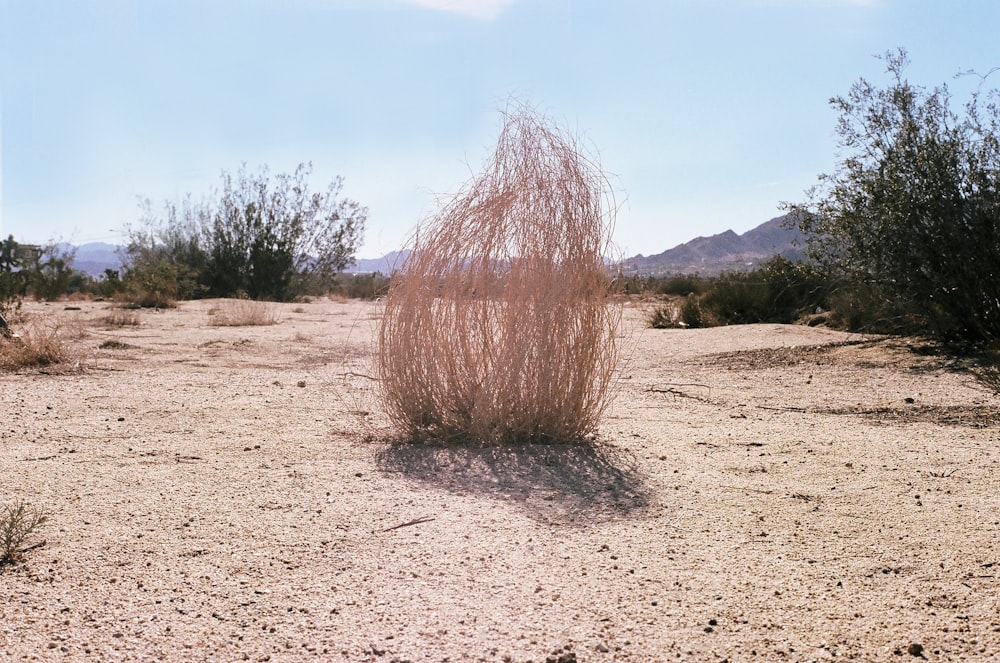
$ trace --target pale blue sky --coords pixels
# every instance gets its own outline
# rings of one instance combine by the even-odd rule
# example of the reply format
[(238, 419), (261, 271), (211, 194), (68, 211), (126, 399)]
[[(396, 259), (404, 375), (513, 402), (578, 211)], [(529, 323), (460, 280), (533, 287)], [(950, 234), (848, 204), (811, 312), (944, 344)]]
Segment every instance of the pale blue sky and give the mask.
[(0, 0), (0, 233), (26, 241), (120, 241), (123, 224), (138, 218), (137, 197), (160, 201), (216, 188), (220, 171), (267, 163), (273, 171), (292, 170), (300, 161), (313, 161), (315, 189), (339, 174), (345, 178), (345, 194), (371, 209), (363, 257), (375, 257), (400, 246), (417, 223), (473, 174), (492, 149), (500, 124), (499, 111), (513, 95), (583, 136), (612, 177), (620, 204), (614, 240), (625, 255), (657, 253), (696, 236), (749, 229), (777, 215), (781, 200), (800, 200), (817, 175), (835, 168), (835, 115), (827, 103), (860, 76), (883, 82), (883, 65), (871, 56), (902, 45), (911, 53), (910, 80), (928, 85), (947, 82), (961, 100), (973, 79), (952, 80), (958, 71), (1000, 66), (1000, 2), (991, 0), (283, 0)]

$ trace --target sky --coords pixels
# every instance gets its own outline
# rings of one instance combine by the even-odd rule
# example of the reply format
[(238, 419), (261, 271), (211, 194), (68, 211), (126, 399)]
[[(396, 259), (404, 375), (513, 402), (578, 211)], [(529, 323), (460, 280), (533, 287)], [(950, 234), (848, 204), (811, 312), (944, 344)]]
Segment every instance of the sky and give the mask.
[(888, 81), (877, 55), (903, 46), (912, 60), (906, 77), (929, 88), (946, 82), (960, 102), (977, 79), (955, 75), (972, 69), (984, 73), (1000, 64), (1000, 2), (990, 0), (381, 0), (0, 0), (0, 234), (25, 242), (122, 242), (126, 225), (140, 219), (139, 199), (150, 199), (156, 209), (189, 193), (198, 199), (218, 188), (222, 172), (267, 165), (272, 172), (292, 172), (301, 161), (313, 163), (312, 189), (321, 190), (338, 175), (344, 178), (343, 195), (369, 208), (366, 236), (358, 257), (374, 258), (404, 246), (414, 230), (475, 175), (494, 148), (505, 109), (512, 99), (529, 105), (579, 139), (609, 177), (617, 205), (613, 239), (621, 255), (655, 254), (696, 237), (732, 230), (742, 233), (780, 214), (781, 201), (800, 201), (819, 174), (834, 171), (839, 154), (830, 97), (845, 94), (860, 76), (880, 84)]

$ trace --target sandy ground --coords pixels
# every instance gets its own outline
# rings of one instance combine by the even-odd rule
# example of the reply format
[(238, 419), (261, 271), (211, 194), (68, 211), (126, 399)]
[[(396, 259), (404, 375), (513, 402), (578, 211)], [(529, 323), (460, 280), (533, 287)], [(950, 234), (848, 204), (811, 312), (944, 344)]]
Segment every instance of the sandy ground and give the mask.
[(80, 364), (0, 376), (0, 502), (26, 498), (50, 515), (21, 564), (0, 569), (0, 655), (9, 660), (534, 661), (651, 661), (1000, 660), (1000, 401), (945, 359), (926, 355), (905, 339), (870, 339), (814, 327), (765, 325), (697, 330), (641, 330), (641, 308), (627, 310), (632, 351), (597, 445), (483, 449), (388, 445), (369, 377), (375, 305), (324, 301), (276, 306), (278, 325), (258, 327), (213, 327), (209, 312), (219, 301), (191, 302), (165, 312), (140, 311), (138, 327), (109, 327), (107, 302), (29, 304), (29, 313), (61, 319)]

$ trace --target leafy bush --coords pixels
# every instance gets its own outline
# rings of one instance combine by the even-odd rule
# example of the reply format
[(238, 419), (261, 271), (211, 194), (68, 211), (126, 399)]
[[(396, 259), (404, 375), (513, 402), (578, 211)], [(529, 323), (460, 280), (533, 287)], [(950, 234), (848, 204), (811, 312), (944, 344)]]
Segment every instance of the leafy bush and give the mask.
[(709, 326), (713, 326), (714, 321), (710, 322), (702, 310), (700, 298), (698, 295), (692, 293), (685, 298), (683, 303), (680, 308), (680, 321), (685, 327), (692, 328), (699, 328)]
[(908, 302), (893, 298), (882, 288), (859, 279), (855, 281), (840, 281), (828, 297), (829, 306), (828, 321), (829, 326), (849, 331), (886, 334), (919, 334), (923, 328), (920, 318), (912, 309)]
[(785, 322), (785, 320), (772, 320), (774, 300), (767, 282), (754, 280), (756, 273), (749, 274), (725, 274), (718, 278), (697, 301), (702, 312), (700, 318), (703, 326), (707, 326), (705, 312), (711, 312), (711, 318), (717, 320), (719, 324), (746, 324), (762, 322)]
[(336, 177), (321, 194), (308, 190), (312, 164), (300, 164), (294, 173), (271, 176), (266, 167), (253, 174), (242, 167), (235, 176), (222, 172), (222, 192), (197, 204), (189, 195), (179, 203), (167, 203), (162, 215), (155, 214), (149, 201), (143, 203), (143, 216), (138, 227), (129, 228), (125, 279), (133, 293), (157, 293), (168, 298), (233, 297), (243, 292), (252, 299), (290, 300), (311, 290), (330, 287), (339, 271), (349, 264), (362, 238), (368, 210), (350, 199), (340, 197), (343, 180)]
[(103, 275), (91, 282), (89, 291), (93, 294), (105, 299), (112, 299), (117, 298), (125, 292), (125, 285), (121, 279), (119, 270), (109, 269), (105, 269)]
[(617, 292), (627, 295), (649, 295), (686, 296), (693, 293), (702, 293), (706, 287), (707, 278), (696, 275), (644, 276), (633, 275), (626, 277), (619, 277), (616, 281)]
[(175, 264), (167, 258), (149, 260), (140, 264), (136, 264), (127, 274), (125, 289), (121, 296), (122, 300), (137, 308), (172, 308), (176, 306), (176, 300), (186, 294), (191, 294), (195, 289), (193, 280), (194, 272), (183, 265)]
[(695, 275), (674, 275), (674, 276), (654, 278), (651, 281), (652, 290), (657, 293), (663, 295), (668, 295), (687, 296), (693, 294), (699, 294), (705, 290), (706, 284), (706, 278)]
[(974, 92), (961, 117), (952, 110), (949, 89), (943, 86), (928, 90), (911, 84), (902, 76), (908, 61), (904, 50), (884, 56), (891, 82), (881, 88), (861, 78), (844, 97), (835, 97), (830, 103), (841, 113), (837, 129), (844, 157), (835, 173), (822, 176), (806, 204), (789, 206), (798, 216), (800, 228), (808, 234), (810, 254), (842, 279), (860, 282), (878, 298), (900, 303), (924, 333), (951, 344), (982, 344), (1000, 338), (1000, 107), (997, 90)]
[(765, 322), (782, 323), (793, 323), (806, 312), (827, 308), (830, 288), (828, 280), (809, 264), (791, 261), (781, 256), (775, 256), (753, 271), (741, 274), (725, 274), (713, 281), (703, 296), (701, 302), (722, 324), (739, 324)]
[(352, 299), (373, 300), (386, 295), (389, 289), (390, 279), (378, 272), (366, 274), (346, 274), (340, 275), (330, 293), (347, 297)]
[(702, 298), (693, 292), (684, 297), (673, 295), (657, 301), (647, 313), (646, 320), (649, 327), (657, 329), (680, 328), (697, 328), (711, 326), (717, 324), (707, 311), (702, 310)]
[(670, 299), (657, 302), (647, 313), (646, 318), (647, 323), (650, 328), (659, 329), (674, 328), (678, 326), (678, 310), (674, 300)]
[(126, 301), (145, 308), (163, 308), (175, 306), (176, 300), (195, 298), (206, 294), (206, 288), (201, 281), (208, 264), (208, 256), (199, 238), (202, 210), (187, 197), (179, 206), (167, 203), (163, 219), (157, 218), (148, 200), (142, 203), (144, 211), (139, 227), (127, 227), (128, 241), (125, 250), (124, 276), (121, 280)]
[(764, 322), (793, 323), (804, 314), (819, 308), (828, 308), (832, 289), (831, 282), (812, 265), (792, 261), (776, 255), (759, 268), (750, 272), (728, 273), (709, 279), (697, 279), (698, 292), (690, 292), (679, 307), (670, 300), (656, 308), (649, 320), (651, 326), (672, 326), (701, 327), (730, 324), (744, 324)]
[(0, 315), (13, 313), (19, 308), (22, 298), (29, 295), (41, 300), (53, 301), (67, 294), (84, 292), (88, 288), (90, 279), (87, 275), (70, 268), (75, 256), (75, 249), (66, 244), (50, 243), (44, 246), (20, 244), (11, 236), (0, 242)]

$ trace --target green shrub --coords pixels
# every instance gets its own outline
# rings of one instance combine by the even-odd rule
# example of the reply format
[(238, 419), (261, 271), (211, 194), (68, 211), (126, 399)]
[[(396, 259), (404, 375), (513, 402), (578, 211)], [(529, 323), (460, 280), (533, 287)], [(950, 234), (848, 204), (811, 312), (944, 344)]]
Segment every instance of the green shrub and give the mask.
[(126, 288), (124, 283), (121, 279), (119, 270), (109, 269), (105, 269), (103, 275), (92, 282), (91, 289), (94, 294), (107, 299), (112, 299), (122, 294)]
[(919, 334), (922, 326), (918, 315), (913, 312), (907, 302), (893, 298), (884, 289), (873, 283), (858, 280), (840, 283), (829, 296), (829, 326), (849, 331), (885, 334)]
[(324, 191), (311, 193), (308, 182), (313, 166), (303, 163), (291, 174), (270, 174), (266, 166), (254, 174), (243, 167), (233, 176), (223, 171), (221, 193), (198, 204), (189, 195), (177, 203), (167, 203), (162, 214), (155, 213), (149, 201), (143, 203), (143, 217), (137, 227), (128, 227), (129, 243), (125, 251), (126, 281), (155, 279), (155, 283), (131, 288), (133, 292), (151, 291), (172, 298), (233, 297), (243, 292), (252, 299), (287, 301), (304, 294), (318, 294), (309, 289), (328, 288), (337, 273), (349, 264), (361, 243), (368, 209), (340, 195), (343, 179), (335, 178)]
[(978, 358), (973, 369), (973, 373), (980, 383), (994, 393), (1000, 396), (1000, 341), (992, 343), (985, 347)]
[(674, 276), (656, 278), (651, 280), (651, 284), (656, 293), (664, 295), (668, 295), (687, 296), (691, 294), (699, 294), (705, 290), (706, 278), (695, 275), (676, 275)]
[(729, 273), (712, 280), (698, 301), (703, 311), (700, 322), (704, 325), (713, 321), (717, 324), (745, 324), (766, 322), (787, 324), (797, 321), (802, 315), (818, 308), (824, 309), (828, 306), (830, 287), (828, 281), (813, 266), (776, 256), (754, 271), (743, 273)]
[(129, 267), (124, 280), (124, 290), (123, 299), (134, 306), (144, 308), (170, 308), (176, 306), (176, 300), (193, 298), (201, 294), (202, 290), (198, 283), (198, 270), (187, 264), (176, 262), (173, 257), (158, 251), (147, 252)]
[(337, 279), (334, 287), (330, 292), (337, 295), (341, 295), (352, 299), (373, 300), (383, 296), (388, 292), (390, 279), (379, 272), (363, 274), (341, 274)]
[(829, 307), (831, 288), (830, 281), (813, 266), (776, 256), (757, 269), (750, 272), (725, 273), (716, 278), (680, 277), (673, 281), (661, 282), (660, 287), (674, 288), (678, 292), (686, 292), (686, 298), (676, 314), (665, 304), (653, 310), (648, 320), (651, 326), (674, 326), (701, 327), (730, 324), (745, 324), (765, 322), (780, 323), (792, 323), (818, 308), (825, 309)]
[(712, 326), (703, 314), (701, 303), (701, 298), (696, 294), (692, 293), (685, 298), (680, 310), (680, 320), (684, 326), (691, 328), (699, 328), (708, 326)]
[[(728, 274), (721, 277), (700, 297), (698, 303), (703, 312), (710, 312), (712, 317), (720, 324), (746, 324), (771, 321), (773, 310), (773, 300), (769, 287), (765, 282), (752, 280), (754, 274)], [(706, 322), (702, 314), (702, 323)]]
[(905, 50), (901, 49), (883, 56), (889, 80), (883, 87), (860, 78), (845, 96), (831, 98), (831, 104), (840, 114), (837, 126), (842, 159), (833, 173), (821, 175), (816, 186), (807, 191), (808, 202), (790, 206), (801, 230), (808, 235), (810, 255), (844, 276), (860, 274), (876, 296), (891, 301), (890, 312), (901, 302), (921, 333), (963, 351), (1000, 339), (1000, 110), (998, 90), (978, 87), (961, 109), (955, 109), (947, 85), (929, 89), (910, 83), (903, 75), (909, 63)]
[(646, 320), (649, 327), (656, 329), (674, 328), (678, 326), (677, 313), (677, 308), (674, 302), (670, 300), (659, 301), (652, 309), (647, 312)]
[(658, 302), (647, 314), (646, 320), (649, 327), (658, 329), (679, 328), (698, 328), (713, 325), (707, 323), (701, 304), (701, 298), (696, 294), (692, 293), (682, 298), (674, 296)]

